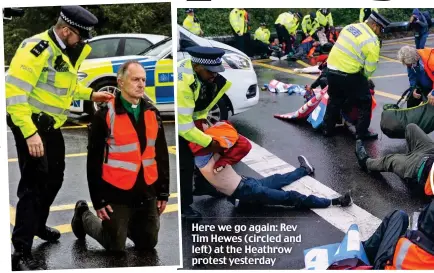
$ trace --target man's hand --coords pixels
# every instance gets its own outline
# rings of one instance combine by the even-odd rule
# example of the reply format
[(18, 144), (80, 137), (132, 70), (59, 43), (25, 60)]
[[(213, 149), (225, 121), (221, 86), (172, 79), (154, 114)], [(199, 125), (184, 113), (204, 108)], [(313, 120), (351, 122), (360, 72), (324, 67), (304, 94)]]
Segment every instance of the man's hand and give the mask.
[(107, 102), (111, 99), (115, 97), (114, 96), (112, 93), (106, 91), (102, 91), (100, 92), (93, 92), (91, 98), (92, 101), (95, 102)]
[(33, 157), (40, 157), (44, 156), (44, 148), (42, 140), (39, 135), (38, 132), (31, 137), (27, 139), (26, 140), (28, 146), (29, 152), (29, 154)]
[(107, 212), (106, 209), (111, 213), (113, 213), (113, 211), (110, 205), (106, 205), (108, 206), (102, 208), (98, 210), (96, 210), (98, 218), (102, 220), (102, 221), (106, 220), (110, 220), (110, 217), (109, 217)]
[(417, 99), (420, 99), (421, 97), (421, 95), (417, 93), (417, 89), (414, 89), (413, 93), (413, 97)]
[(219, 153), (223, 152), (224, 148), (221, 147), (218, 141), (213, 140), (211, 144), (207, 147), (210, 152), (215, 153)]
[(434, 97), (431, 92), (428, 94), (428, 102), (429, 104), (434, 106)]
[(157, 206), (159, 214), (160, 216), (163, 213), (166, 207), (167, 203), (167, 201), (161, 200), (157, 200)]

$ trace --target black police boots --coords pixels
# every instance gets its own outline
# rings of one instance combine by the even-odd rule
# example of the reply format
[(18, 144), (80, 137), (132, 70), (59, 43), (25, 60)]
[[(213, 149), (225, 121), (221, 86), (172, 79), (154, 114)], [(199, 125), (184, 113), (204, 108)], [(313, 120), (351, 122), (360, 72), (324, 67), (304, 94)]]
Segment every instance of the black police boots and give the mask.
[(82, 216), (84, 212), (88, 211), (89, 209), (87, 202), (84, 200), (78, 200), (76, 204), (73, 218), (72, 219), (71, 224), (72, 230), (75, 236), (79, 239), (84, 239), (86, 235), (83, 224)]
[(34, 259), (30, 252), (18, 251), (16, 250), (12, 255), (12, 271), (19, 271), (40, 270), (45, 270), (46, 268), (38, 261)]
[(45, 228), (41, 230), (38, 231), (37, 234), (34, 234), (43, 240), (50, 242), (55, 242), (59, 239), (61, 235), (59, 231), (53, 228), (45, 226)]
[(366, 162), (369, 157), (363, 145), (362, 139), (361, 141), (360, 139), (356, 141), (356, 148), (355, 152), (358, 162), (359, 166), (363, 169), (361, 170), (367, 171), (367, 169)]

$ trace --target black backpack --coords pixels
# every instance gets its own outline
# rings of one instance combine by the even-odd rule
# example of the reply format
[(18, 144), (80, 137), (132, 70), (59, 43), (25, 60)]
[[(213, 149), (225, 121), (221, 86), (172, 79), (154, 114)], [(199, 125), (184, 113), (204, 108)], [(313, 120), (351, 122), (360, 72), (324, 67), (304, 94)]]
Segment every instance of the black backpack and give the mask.
[(428, 25), (428, 28), (431, 28), (433, 24), (429, 11), (426, 11), (422, 12), (422, 13), (426, 20)]

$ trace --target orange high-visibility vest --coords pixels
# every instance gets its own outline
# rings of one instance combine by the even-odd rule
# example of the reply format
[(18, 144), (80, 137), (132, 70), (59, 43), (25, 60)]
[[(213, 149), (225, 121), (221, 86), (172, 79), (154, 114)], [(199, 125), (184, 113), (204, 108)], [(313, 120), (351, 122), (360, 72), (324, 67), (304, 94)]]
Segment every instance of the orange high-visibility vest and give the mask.
[(108, 104), (108, 111), (106, 117), (106, 121), (111, 134), (107, 137), (108, 152), (105, 156), (106, 159), (103, 164), (102, 179), (120, 189), (127, 190), (131, 189), (134, 185), (141, 167), (143, 166), (144, 179), (147, 185), (153, 184), (158, 178), (158, 174), (155, 149), (155, 144), (159, 127), (155, 112), (151, 110), (144, 111), (144, 120), (146, 131), (146, 135), (147, 143), (144, 152), (141, 154), (140, 142), (135, 129), (127, 113), (116, 115), (115, 110), (114, 98)]
[(420, 57), (424, 65), (424, 69), (428, 76), (433, 82), (433, 90), (434, 88), (434, 49), (425, 47), (427, 48), (417, 50)]
[(411, 270), (434, 269), (434, 256), (424, 250), (403, 236), (398, 242), (394, 254), (393, 261), (392, 265), (388, 265), (384, 268), (387, 270)]
[[(222, 148), (228, 149), (232, 147), (237, 141), (239, 137), (237, 130), (231, 125), (225, 122), (218, 122), (205, 130), (202, 128), (198, 128), (208, 135), (212, 136), (212, 139), (218, 142)], [(197, 155), (204, 147), (192, 142), (188, 145), (193, 153), (193, 154)], [(195, 125), (200, 125), (199, 123)]]

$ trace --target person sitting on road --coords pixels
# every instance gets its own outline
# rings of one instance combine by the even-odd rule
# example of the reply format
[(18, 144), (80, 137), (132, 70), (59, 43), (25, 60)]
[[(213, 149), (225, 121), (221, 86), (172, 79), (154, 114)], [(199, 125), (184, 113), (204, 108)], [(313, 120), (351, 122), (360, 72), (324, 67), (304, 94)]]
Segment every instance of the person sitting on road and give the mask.
[(407, 66), (407, 71), (411, 89), (413, 91), (407, 102), (407, 108), (418, 106), (423, 100), (422, 96), (427, 97), (431, 105), (434, 105), (434, 97), (432, 93), (434, 89), (434, 76), (431, 72), (434, 66), (433, 59), (431, 56), (433, 48), (416, 49), (410, 46), (403, 46), (398, 52), (398, 60), (403, 64)]
[(272, 51), (270, 58), (272, 60), (279, 60), (286, 59), (287, 56), (285, 54), (285, 45), (281, 44), (278, 38), (275, 38), (271, 44), (270, 43), (270, 48)]
[(396, 210), (386, 216), (380, 225), (370, 238), (362, 243), (368, 259), (373, 266), (374, 270), (384, 269), (389, 270), (425, 270), (434, 268), (434, 201), (431, 201), (423, 210), (418, 219), (417, 230), (408, 230), (409, 222), (409, 217), (404, 211)]
[(411, 189), (416, 193), (420, 193), (424, 192), (426, 196), (432, 196), (433, 192), (430, 181), (430, 173), (433, 169), (434, 157), (434, 141), (415, 124), (409, 124), (406, 128), (405, 135), (408, 152), (405, 154), (391, 154), (378, 158), (370, 158), (363, 145), (362, 141), (358, 140), (356, 143), (356, 156), (361, 169), (367, 172), (393, 172), (406, 182), (410, 189)]
[(217, 173), (215, 170), (215, 166), (222, 156), (218, 153), (213, 153), (209, 152), (205, 154), (195, 156), (195, 163), (205, 179), (219, 191), (229, 197), (229, 200), (237, 207), (238, 203), (245, 204), (277, 205), (292, 206), (298, 208), (326, 208), (332, 205), (346, 207), (352, 205), (352, 199), (349, 192), (342, 196), (334, 199), (324, 198), (313, 195), (307, 196), (295, 191), (283, 191), (282, 187), (287, 186), (305, 176), (314, 174), (314, 168), (303, 155), (298, 156), (300, 167), (291, 172), (283, 174), (275, 174), (271, 176), (260, 179), (249, 177), (241, 176), (233, 169), (231, 165), (227, 165)]
[(117, 76), (118, 85), (120, 90), (114, 99), (98, 110), (92, 120), (89, 135), (87, 166), (87, 173), (90, 195), (97, 217), (90, 211), (87, 203), (83, 199), (77, 202), (71, 224), (73, 232), (78, 239), (84, 240), (87, 234), (96, 240), (107, 250), (115, 252), (124, 252), (127, 237), (133, 240), (136, 250), (153, 250), (157, 243), (160, 226), (160, 215), (164, 212), (169, 196), (169, 160), (167, 144), (161, 118), (159, 112), (148, 100), (144, 99), (144, 91), (146, 79), (146, 71), (140, 63), (133, 60), (125, 63), (120, 67)]

